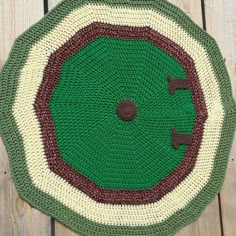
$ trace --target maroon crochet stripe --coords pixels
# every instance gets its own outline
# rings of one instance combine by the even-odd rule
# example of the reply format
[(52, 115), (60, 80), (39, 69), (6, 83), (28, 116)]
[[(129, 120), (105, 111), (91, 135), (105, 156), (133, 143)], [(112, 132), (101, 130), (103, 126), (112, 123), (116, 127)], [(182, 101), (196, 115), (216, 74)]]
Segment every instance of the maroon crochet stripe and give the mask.
[[(193, 60), (187, 55), (185, 51), (169, 39), (152, 30), (148, 27), (138, 27), (118, 26), (100, 23), (94, 23), (89, 26), (81, 30), (59, 49), (50, 56), (46, 67), (44, 73), (43, 81), (38, 92), (34, 106), (41, 126), (44, 145), (49, 167), (52, 171), (66, 180), (72, 185), (85, 193), (93, 199), (99, 202), (115, 204), (129, 204), (136, 205), (156, 202), (166, 194), (174, 189), (192, 170), (195, 164), (198, 151), (202, 138), (203, 132), (203, 128), (207, 115), (206, 107)], [(179, 166), (163, 180), (151, 189), (143, 190), (118, 190), (102, 189), (89, 179), (76, 171), (61, 159), (57, 143), (53, 121), (49, 108), (49, 104), (50, 98), (59, 80), (60, 72), (63, 62), (87, 44), (100, 37), (105, 37), (129, 39), (147, 40), (154, 44), (161, 49), (167, 52), (182, 64), (186, 71), (196, 110), (196, 117), (195, 126), (193, 130), (193, 140), (192, 144), (188, 146), (185, 157)]]

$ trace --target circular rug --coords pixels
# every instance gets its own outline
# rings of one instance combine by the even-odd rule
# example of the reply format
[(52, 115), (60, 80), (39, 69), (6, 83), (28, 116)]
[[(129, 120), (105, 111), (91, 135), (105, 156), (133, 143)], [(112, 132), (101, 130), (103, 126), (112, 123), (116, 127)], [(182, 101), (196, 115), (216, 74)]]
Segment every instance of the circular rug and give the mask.
[(235, 127), (236, 107), (232, 95), (229, 77), (219, 50), (214, 40), (196, 25), (180, 10), (164, 0), (136, 1), (122, 0), (65, 0), (40, 21), (17, 39), (8, 60), (0, 73), (0, 130), (9, 155), (13, 178), (20, 196), (30, 204), (65, 224), (83, 236), (154, 235), (164, 236), (171, 235), (197, 218), (220, 190), (224, 177), (230, 148)]

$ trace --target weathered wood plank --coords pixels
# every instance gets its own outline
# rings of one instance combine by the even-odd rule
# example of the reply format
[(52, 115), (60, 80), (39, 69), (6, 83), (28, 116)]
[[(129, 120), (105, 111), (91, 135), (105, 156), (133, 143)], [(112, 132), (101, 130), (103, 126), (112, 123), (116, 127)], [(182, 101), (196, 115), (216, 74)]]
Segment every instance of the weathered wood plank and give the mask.
[[(218, 43), (226, 62), (227, 67), (230, 75), (233, 89), (234, 98), (236, 98), (236, 7), (235, 0), (205, 0), (206, 17), (206, 21), (207, 31), (215, 38)], [(220, 194), (222, 214), (222, 219), (224, 234), (224, 236), (231, 236), (236, 235), (236, 136), (235, 138), (229, 161), (228, 168), (225, 181), (222, 189)]]
[[(190, 225), (186, 227), (177, 234), (179, 236), (197, 236), (201, 235), (212, 236), (212, 235), (216, 236), (220, 236), (221, 234), (220, 221), (219, 210), (218, 197), (207, 208), (199, 219)], [(201, 0), (191, 0), (193, 1), (185, 0), (169, 0), (187, 13), (198, 25), (202, 27), (202, 19)], [(55, 232), (56, 236), (61, 236), (65, 235), (70, 236), (74, 236), (78, 235), (59, 223), (55, 222)], [(60, 0), (49, 0), (49, 10), (61, 1)]]
[[(216, 197), (214, 201), (208, 206), (199, 219), (186, 227), (176, 234), (176, 236), (200, 236), (198, 235), (210, 236), (214, 235), (215, 236), (220, 236), (221, 234), (220, 220), (219, 209), (218, 197)], [(169, 1), (177, 6), (181, 9), (196, 23), (201, 27), (203, 27), (202, 10), (201, 4), (201, 0), (191, 0), (193, 1), (185, 0), (169, 0)]]
[[(27, 203), (20, 199), (15, 188), (10, 172), (9, 164), (6, 150), (1, 139), (0, 140), (0, 213), (0, 236), (50, 236), (50, 218), (41, 213), (37, 210), (31, 208)], [(0, 69), (7, 58), (15, 38), (26, 29), (43, 16), (43, 1), (35, 0), (0, 0)]]

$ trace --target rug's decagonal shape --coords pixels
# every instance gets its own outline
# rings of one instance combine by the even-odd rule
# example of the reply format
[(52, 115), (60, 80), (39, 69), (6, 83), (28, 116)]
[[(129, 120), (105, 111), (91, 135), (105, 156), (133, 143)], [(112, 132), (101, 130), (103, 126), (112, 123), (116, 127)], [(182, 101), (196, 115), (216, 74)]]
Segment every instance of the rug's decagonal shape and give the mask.
[(52, 216), (83, 235), (171, 235), (187, 224), (196, 219), (219, 191), (224, 179), (228, 156), (235, 128), (236, 112), (229, 79), (221, 54), (214, 40), (196, 25), (176, 7), (163, 0), (142, 1), (114, 0), (65, 0), (39, 22), (17, 39), (10, 56), (0, 75), (0, 130), (9, 155), (12, 173), (19, 195), (33, 206)]

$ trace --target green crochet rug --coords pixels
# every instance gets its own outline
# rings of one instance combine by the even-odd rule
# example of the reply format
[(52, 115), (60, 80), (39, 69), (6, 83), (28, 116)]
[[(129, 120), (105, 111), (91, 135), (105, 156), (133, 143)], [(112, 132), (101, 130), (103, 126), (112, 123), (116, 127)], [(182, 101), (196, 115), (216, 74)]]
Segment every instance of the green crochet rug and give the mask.
[(127, 235), (164, 236), (171, 235), (197, 218), (220, 190), (223, 182), (236, 121), (236, 107), (232, 95), (229, 77), (219, 50), (214, 40), (196, 25), (180, 10), (164, 0), (137, 1), (121, 0), (64, 0), (40, 21), (17, 39), (8, 60), (0, 73), (0, 132), (8, 152), (14, 182), (21, 197), (34, 207), (50, 215), (84, 236), (110, 236)]

